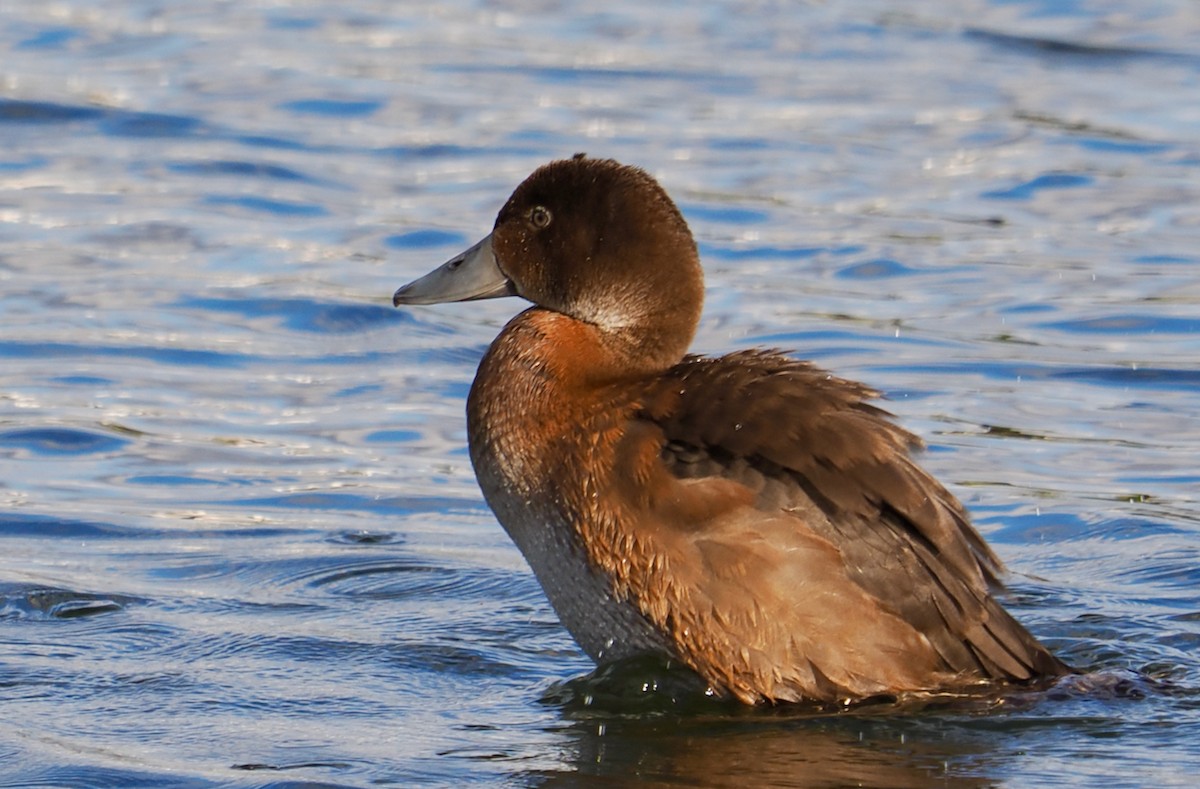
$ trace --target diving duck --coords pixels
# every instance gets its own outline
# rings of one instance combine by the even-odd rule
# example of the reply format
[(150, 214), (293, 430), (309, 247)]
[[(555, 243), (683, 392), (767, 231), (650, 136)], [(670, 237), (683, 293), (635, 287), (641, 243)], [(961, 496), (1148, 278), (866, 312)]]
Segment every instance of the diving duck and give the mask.
[(642, 169), (579, 155), (543, 165), (515, 189), (485, 239), (394, 294), (395, 306), (518, 296), (533, 304), (505, 325), (480, 363), (466, 406), (470, 456), (484, 497), (531, 567), (562, 623), (586, 653), (601, 664), (651, 653), (681, 662), (703, 677), (713, 694), (752, 704), (802, 701), (847, 703), (882, 695), (952, 692), (1034, 682), (1070, 671), (999, 605), (992, 593), (1000, 588), (1001, 562), (970, 523), (962, 504), (912, 459), (920, 441), (873, 403), (878, 392), (777, 352), (747, 349), (716, 358), (686, 354), (702, 313), (703, 281), (697, 246), (681, 213), (660, 185)]

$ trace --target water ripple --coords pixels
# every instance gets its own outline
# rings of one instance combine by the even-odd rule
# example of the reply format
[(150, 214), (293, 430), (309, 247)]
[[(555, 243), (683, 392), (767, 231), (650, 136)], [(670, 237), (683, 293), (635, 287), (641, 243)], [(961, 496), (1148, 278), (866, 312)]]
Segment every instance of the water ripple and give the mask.
[(288, 201), (257, 196), (237, 195), (210, 195), (204, 199), (208, 205), (220, 207), (227, 206), (248, 209), (255, 212), (262, 212), (282, 217), (301, 218), (313, 218), (327, 215), (328, 211), (324, 206), (296, 201)]
[(415, 495), (410, 496), (372, 497), (347, 493), (305, 492), (260, 498), (242, 499), (231, 503), (252, 507), (267, 507), (291, 509), (344, 511), (361, 511), (394, 514), (408, 514), (470, 510), (479, 511), (483, 504), (476, 499)]
[(199, 161), (181, 161), (168, 163), (167, 168), (172, 172), (182, 175), (217, 176), (233, 176), (290, 182), (321, 183), (318, 179), (284, 166), (270, 163), (243, 161)]
[[(1084, 381), (1105, 386), (1134, 387), (1153, 389), (1191, 391), (1200, 386), (1200, 370), (1150, 366), (1097, 366), (1093, 367), (996, 361), (921, 365), (924, 370), (946, 376), (956, 372), (977, 374), (987, 378), (1012, 381), (1061, 380)], [(877, 370), (899, 372), (902, 368), (891, 365), (882, 365), (872, 368)]]
[(1170, 333), (1196, 335), (1200, 340), (1200, 319), (1192, 318), (1182, 318), (1153, 314), (1122, 314), (1099, 317), (1065, 320), (1042, 323), (1041, 327), (1088, 334), (1117, 334)]
[(290, 579), (294, 581), (304, 579), (310, 588), (319, 589), (325, 594), (379, 599), (428, 598), (432, 599), (451, 598), (458, 600), (502, 600), (514, 597), (511, 573), (479, 569), (457, 569), (415, 561), (404, 561), (393, 559), (363, 560), (317, 571), (306, 577)]
[(992, 45), (1007, 51), (1058, 60), (1072, 59), (1100, 63), (1116, 63), (1145, 60), (1156, 61), (1198, 61), (1194, 54), (1183, 54), (1161, 49), (1109, 45), (1037, 36), (1016, 34), (981, 28), (968, 28), (963, 32), (966, 37)]
[(1000, 200), (1029, 200), (1041, 191), (1083, 187), (1093, 184), (1093, 179), (1089, 176), (1067, 173), (1049, 173), (1035, 178), (1024, 183), (1006, 189), (983, 192), (982, 197)]
[(129, 444), (127, 440), (117, 437), (74, 428), (57, 427), (29, 428), (0, 431), (0, 452), (5, 447), (21, 451), (13, 454), (35, 455), (49, 457), (75, 456), (112, 453), (120, 450)]
[(280, 319), (284, 327), (295, 330), (326, 334), (337, 334), (359, 332), (379, 326), (413, 324), (413, 319), (409, 313), (388, 307), (366, 304), (330, 303), (299, 299), (231, 298), (213, 297), (184, 297), (176, 306), (213, 312), (235, 314), (250, 318), (265, 317)]
[(131, 605), (146, 601), (129, 595), (111, 594), (99, 594), (47, 587), (23, 587), (19, 585), (0, 584), (0, 618), (33, 619), (73, 619), (96, 616), (120, 611)]
[(367, 117), (376, 113), (383, 105), (382, 101), (366, 100), (303, 99), (284, 103), (279, 108), (302, 115), (316, 115), (347, 118)]
[(97, 789), (160, 789), (165, 786), (177, 787), (177, 789), (212, 789), (224, 783), (191, 776), (179, 776), (168, 770), (157, 772), (132, 768), (111, 767), (92, 764), (61, 764), (52, 766), (44, 765), (35, 770), (22, 782), (11, 786), (30, 787), (93, 787)]
[(467, 237), (461, 233), (430, 229), (417, 230), (391, 236), (385, 239), (385, 243), (388, 247), (396, 249), (426, 249), (444, 246), (458, 246), (467, 244)]
[(39, 514), (21, 514), (10, 512), (0, 512), (0, 538), (33, 537), (57, 540), (81, 540), (128, 537), (138, 533), (134, 528), (75, 520)]
[(67, 123), (97, 119), (103, 116), (103, 111), (97, 108), (56, 104), (48, 102), (25, 101), (0, 98), (0, 123)]

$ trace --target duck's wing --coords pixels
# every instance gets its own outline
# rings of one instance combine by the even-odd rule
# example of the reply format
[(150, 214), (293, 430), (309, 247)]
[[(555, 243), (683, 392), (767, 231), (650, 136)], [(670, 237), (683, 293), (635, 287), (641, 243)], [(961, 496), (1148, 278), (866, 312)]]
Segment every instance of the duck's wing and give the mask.
[[(861, 384), (839, 379), (813, 366), (773, 352), (745, 351), (718, 358), (688, 357), (646, 391), (639, 417), (662, 430), (661, 462), (672, 477), (696, 492), (721, 489), (733, 484), (751, 493), (754, 513), (728, 513), (704, 523), (675, 524), (710, 570), (690, 578), (690, 588), (703, 589), (693, 603), (695, 616), (765, 594), (765, 616), (796, 615), (794, 624), (772, 623), (772, 627), (805, 627), (820, 605), (836, 617), (858, 618), (869, 639), (871, 626), (891, 628), (893, 636), (903, 642), (905, 625), (936, 653), (937, 673), (975, 679), (1026, 680), (1063, 669), (990, 595), (1003, 566), (970, 523), (960, 502), (910, 458), (919, 441), (892, 421), (889, 414), (868, 402), (878, 394)], [(835, 642), (817, 662), (789, 636), (790, 643), (778, 649), (803, 652), (812, 664), (814, 681), (842, 675)], [(791, 586), (795, 595), (832, 591), (841, 601), (786, 601)], [(749, 610), (740, 626), (752, 631), (758, 614)], [(924, 658), (908, 653), (894, 656), (917, 665)], [(812, 576), (831, 573), (821, 586), (813, 586)], [(869, 670), (870, 659), (849, 672)]]

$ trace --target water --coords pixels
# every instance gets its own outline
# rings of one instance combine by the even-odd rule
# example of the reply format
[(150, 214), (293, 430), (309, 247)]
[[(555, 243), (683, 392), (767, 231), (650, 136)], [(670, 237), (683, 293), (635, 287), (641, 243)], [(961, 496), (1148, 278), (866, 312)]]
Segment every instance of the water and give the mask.
[[(1191, 786), (1200, 763), (1200, 362), (1200, 8), (1187, 0), (604, 4), (525, 2), (168, 3), (10, 0), (0, 10), (0, 785), (13, 786), (618, 785), (964, 787)], [(670, 711), (670, 705), (626, 699), (585, 708), (568, 681), (589, 670), (480, 498), (464, 450), (463, 400), (479, 356), (517, 302), (393, 311), (389, 293), (483, 235), (512, 187), (539, 163), (579, 151), (619, 158), (655, 172), (680, 203), (700, 241), (710, 289), (698, 350), (777, 345), (887, 391), (892, 409), (931, 444), (924, 462), (962, 497), (1013, 572), (1013, 611), (1089, 678), (1045, 694), (978, 708), (815, 716)]]

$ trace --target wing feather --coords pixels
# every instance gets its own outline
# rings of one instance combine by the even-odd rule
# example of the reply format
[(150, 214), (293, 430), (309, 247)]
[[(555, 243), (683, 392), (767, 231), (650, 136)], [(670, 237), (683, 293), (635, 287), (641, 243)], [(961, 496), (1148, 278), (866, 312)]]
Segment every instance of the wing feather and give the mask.
[[(901, 622), (936, 652), (941, 672), (977, 679), (1026, 680), (1064, 668), (990, 596), (1003, 568), (954, 496), (915, 463), (911, 453), (922, 445), (871, 401), (877, 392), (773, 351), (744, 351), (720, 358), (688, 357), (648, 389), (638, 417), (662, 430), (661, 461), (674, 478), (696, 484), (715, 479), (739, 483), (754, 493), (756, 523), (734, 514), (694, 531), (692, 538), (709, 571), (697, 575), (696, 615), (720, 618), (749, 651), (742, 662), (751, 667), (791, 661), (790, 677), (779, 679), (819, 698), (837, 688), (870, 688), (870, 661), (839, 654), (838, 645), (871, 646), (844, 633), (846, 626), (821, 612), (853, 620), (857, 609), (864, 628), (876, 627), (883, 650), (909, 651), (896, 659), (921, 662), (896, 629)], [(820, 545), (833, 551), (833, 570), (820, 566)], [(855, 603), (855, 607), (819, 595), (832, 590)], [(763, 518), (770, 522), (771, 544), (762, 541)], [(779, 621), (762, 622), (764, 609)]]

